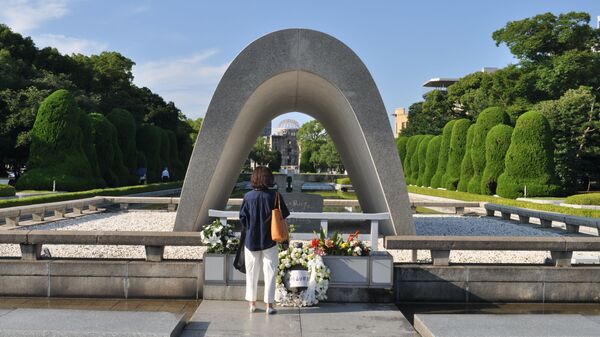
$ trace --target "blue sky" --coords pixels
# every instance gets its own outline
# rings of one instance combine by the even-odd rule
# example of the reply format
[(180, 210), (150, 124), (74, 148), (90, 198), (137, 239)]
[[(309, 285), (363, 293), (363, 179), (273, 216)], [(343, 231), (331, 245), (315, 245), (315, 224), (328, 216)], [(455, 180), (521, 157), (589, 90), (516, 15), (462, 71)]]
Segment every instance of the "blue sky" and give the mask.
[[(279, 29), (295, 27), (320, 30), (336, 37), (353, 49), (368, 67), (377, 84), (389, 114), (397, 107), (406, 107), (419, 100), (426, 91), (421, 84), (431, 77), (460, 77), (486, 66), (501, 67), (515, 62), (505, 46), (496, 47), (491, 37), (493, 31), (504, 26), (508, 21), (517, 20), (545, 12), (585, 11), (591, 14), (594, 26), (600, 11), (600, 1), (595, 0), (467, 1), (213, 1), (201, 1), (35, 0), (0, 0), (0, 21), (24, 35), (30, 35), (39, 46), (53, 45), (65, 53), (79, 52), (89, 54), (114, 49), (135, 61), (135, 84), (149, 88), (175, 103), (188, 117), (195, 118), (203, 116), (217, 83), (228, 65), (242, 48), (260, 36)], [(303, 122), (309, 117), (293, 113), (291, 117)]]

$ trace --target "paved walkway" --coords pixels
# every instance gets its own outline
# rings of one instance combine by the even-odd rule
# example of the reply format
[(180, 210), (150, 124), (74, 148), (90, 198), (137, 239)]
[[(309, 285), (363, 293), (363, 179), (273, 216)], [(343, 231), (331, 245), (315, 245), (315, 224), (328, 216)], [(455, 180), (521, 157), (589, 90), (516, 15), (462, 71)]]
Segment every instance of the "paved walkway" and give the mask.
[[(413, 193), (409, 193), (409, 197), (411, 201), (422, 201), (427, 202), (425, 201), (436, 202), (465, 202), (461, 200), (439, 197), (426, 195)], [(487, 214), (483, 207), (465, 207), (465, 213), (475, 213), (481, 215)], [(426, 207), (428, 208), (445, 213), (454, 213), (455, 209), (453, 208), (430, 207)]]
[(254, 313), (248, 313), (247, 303), (242, 301), (217, 301), (205, 300), (201, 304), (188, 323), (181, 337), (212, 336), (343, 336), (394, 336), (398, 337), (419, 336), (408, 321), (394, 304), (343, 303), (322, 303), (315, 307), (305, 308), (278, 308), (277, 315), (265, 315), (264, 306), (259, 303), (259, 309)]

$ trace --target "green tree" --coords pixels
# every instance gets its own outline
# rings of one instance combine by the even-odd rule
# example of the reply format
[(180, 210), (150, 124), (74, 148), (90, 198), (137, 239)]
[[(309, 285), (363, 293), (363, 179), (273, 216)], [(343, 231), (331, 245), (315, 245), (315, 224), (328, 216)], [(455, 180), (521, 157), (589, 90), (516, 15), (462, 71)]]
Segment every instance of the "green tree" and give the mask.
[(408, 121), (406, 129), (402, 133), (406, 136), (410, 136), (418, 134), (436, 134), (440, 133), (442, 129), (447, 122), (455, 117), (452, 105), (448, 99), (446, 91), (436, 90), (432, 90), (424, 95), (424, 102), (415, 103), (409, 107), (408, 116)]
[(486, 153), (485, 145), (485, 141), (487, 134), (492, 127), (499, 124), (508, 124), (510, 121), (509, 117), (505, 111), (499, 107), (490, 107), (481, 112), (476, 121), (473, 135), (473, 139), (471, 153), (471, 159), (473, 167), (473, 175), (468, 185), (468, 192), (480, 194), (481, 188), (481, 183), (483, 171), (485, 168)]
[(416, 135), (410, 138), (415, 138), (413, 143), (414, 149), (411, 153), (410, 164), (410, 176), (407, 180), (408, 184), (416, 185), (418, 180), (420, 163), (419, 160), (419, 147), (420, 143), (425, 139), (425, 135)]
[(431, 180), (437, 170), (439, 155), (442, 139), (442, 135), (437, 135), (431, 139), (427, 147), (425, 163), (426, 163), (425, 171), (423, 175), (422, 186), (431, 186)]
[(526, 195), (530, 197), (541, 196), (554, 196), (561, 192), (554, 172), (553, 147), (551, 136), (551, 128), (546, 118), (541, 114), (535, 111), (529, 111), (521, 116), (517, 121), (505, 159), (505, 169), (498, 179), (497, 193), (502, 197), (515, 198)]
[(462, 161), (464, 157), (466, 147), (467, 135), (468, 130), (471, 124), (468, 119), (460, 119), (455, 121), (452, 129), (449, 148), (448, 159), (445, 172), (442, 177), (443, 186), (449, 190), (456, 190), (460, 179), (460, 170)]
[(473, 135), (475, 128), (475, 124), (471, 124), (467, 132), (467, 137), (466, 142), (465, 153), (461, 165), (460, 179), (457, 187), (457, 191), (466, 192), (468, 188), (468, 184), (473, 175), (472, 152)]
[(536, 110), (543, 114), (548, 120), (552, 129), (553, 142), (555, 146), (554, 157), (556, 165), (556, 171), (561, 183), (570, 193), (580, 188), (589, 188), (590, 182), (600, 178), (600, 171), (596, 168), (600, 167), (600, 109), (596, 102), (596, 98), (590, 87), (581, 87), (574, 90), (569, 90), (558, 100), (545, 101), (536, 105)]
[(40, 106), (32, 132), (32, 140), (27, 170), (18, 181), (17, 185), (18, 189), (38, 189), (45, 190), (52, 189), (54, 180), (56, 183), (56, 188), (60, 190), (73, 191), (89, 189), (99, 187), (100, 178), (95, 176), (85, 151), (85, 143), (92, 139), (85, 139), (81, 127), (81, 119), (87, 117), (77, 106), (71, 94), (65, 90), (58, 90), (46, 98)]
[(491, 129), (487, 134), (485, 143), (486, 149), (486, 165), (482, 175), (481, 188), (481, 194), (493, 195), (496, 194), (497, 184), (498, 177), (504, 172), (505, 164), (505, 157), (510, 145), (513, 129), (510, 125), (498, 124)]
[(452, 132), (452, 130), (456, 121), (452, 120), (447, 123), (446, 124), (443, 129), (442, 136), (442, 140), (440, 146), (438, 162), (436, 171), (431, 180), (431, 187), (435, 188), (442, 187), (443, 181), (443, 176), (446, 170), (448, 160), (448, 156), (450, 148), (450, 144)]
[(405, 165), (403, 166), (406, 183), (411, 184), (412, 168), (411, 161), (413, 157), (417, 150), (419, 135), (409, 137), (407, 142), (406, 151)]

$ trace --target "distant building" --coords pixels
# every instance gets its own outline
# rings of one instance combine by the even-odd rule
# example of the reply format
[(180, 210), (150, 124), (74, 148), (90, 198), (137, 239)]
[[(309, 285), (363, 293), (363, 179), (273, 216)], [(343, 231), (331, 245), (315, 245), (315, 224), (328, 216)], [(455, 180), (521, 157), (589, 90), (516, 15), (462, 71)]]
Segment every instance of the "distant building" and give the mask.
[(408, 120), (408, 114), (405, 108), (399, 107), (401, 108), (396, 108), (394, 113), (391, 115), (395, 117), (395, 123), (394, 134), (395, 138), (398, 138), (403, 130), (406, 128)]
[(282, 170), (289, 172), (299, 172), (299, 148), (296, 136), (297, 132), (301, 125), (296, 121), (291, 119), (285, 119), (279, 123), (275, 131), (275, 133), (268, 138), (270, 149), (280, 152), (282, 160), (281, 165)]
[[(433, 88), (439, 90), (446, 90), (451, 85), (459, 81), (461, 78), (431, 78), (423, 84), (423, 87)], [(486, 73), (494, 73), (499, 69), (496, 67), (483, 67), (479, 72)]]
[(266, 137), (270, 137), (272, 132), (272, 121), (269, 121), (268, 123), (263, 130), (261, 134), (261, 136)]

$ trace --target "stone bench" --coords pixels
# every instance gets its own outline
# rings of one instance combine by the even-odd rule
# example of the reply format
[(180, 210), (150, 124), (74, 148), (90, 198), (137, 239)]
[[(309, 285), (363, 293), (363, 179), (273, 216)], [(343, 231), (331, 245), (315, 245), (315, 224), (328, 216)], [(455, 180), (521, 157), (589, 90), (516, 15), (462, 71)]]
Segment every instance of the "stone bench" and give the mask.
[(25, 230), (4, 230), (0, 232), (0, 243), (7, 244), (19, 244), (21, 248), (22, 259), (27, 260), (36, 260), (40, 258), (41, 254), (42, 245), (47, 244), (76, 245), (130, 245), (145, 246), (147, 261), (161, 261), (165, 246), (202, 246), (200, 232), (166, 232), (144, 231), (79, 231)]
[(501, 205), (489, 203), (485, 203), (485, 207), (487, 216), (494, 216), (496, 212), (500, 212), (503, 220), (510, 220), (512, 214), (518, 215), (520, 223), (530, 223), (530, 218), (538, 218), (542, 227), (549, 228), (551, 227), (553, 221), (564, 223), (568, 232), (573, 233), (579, 232), (579, 227), (581, 226), (593, 228), (600, 228), (600, 219), (583, 217), (551, 212)]
[(500, 237), (478, 236), (386, 236), (385, 243), (386, 249), (418, 250), (430, 250), (433, 264), (437, 266), (449, 266), (449, 255), (452, 250), (488, 250), (511, 251), (550, 251), (557, 267), (570, 266), (573, 251), (600, 251), (600, 239), (596, 237)]
[(480, 202), (455, 202), (433, 201), (411, 201), (411, 209), (415, 212), (417, 207), (434, 207), (451, 208), (455, 208), (455, 214), (464, 214), (464, 209), (467, 207), (476, 208), (480, 207)]
[(166, 204), (168, 211), (175, 211), (179, 203), (180, 198), (176, 197), (133, 197), (125, 196), (123, 197), (105, 197), (104, 199), (108, 202), (118, 204), (120, 204), (120, 209), (125, 211), (129, 209), (129, 204)]
[(28, 215), (32, 216), (33, 221), (44, 221), (47, 212), (54, 212), (54, 216), (58, 218), (63, 218), (67, 212), (67, 210), (73, 210), (73, 213), (78, 215), (83, 214), (83, 210), (86, 208), (91, 211), (97, 211), (98, 205), (104, 203), (104, 198), (100, 197), (92, 197), (94, 198), (89, 198), (70, 201), (65, 201), (30, 205), (10, 207), (8, 208), (0, 209), (0, 218), (4, 218), (7, 225), (14, 226), (18, 226), (22, 216)]

